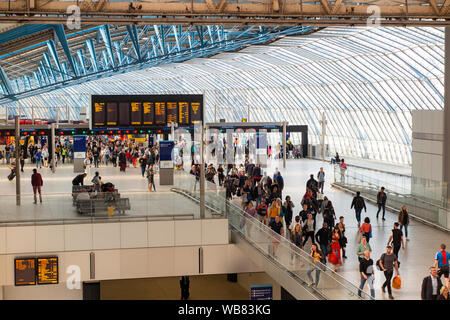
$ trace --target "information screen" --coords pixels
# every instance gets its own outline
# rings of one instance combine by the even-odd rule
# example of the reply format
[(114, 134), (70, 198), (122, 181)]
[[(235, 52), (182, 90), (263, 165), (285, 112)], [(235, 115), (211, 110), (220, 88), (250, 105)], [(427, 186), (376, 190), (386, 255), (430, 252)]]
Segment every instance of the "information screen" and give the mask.
[(58, 257), (49, 257), (47, 258), (37, 258), (37, 280), (38, 284), (58, 284)]
[(201, 105), (201, 103), (197, 102), (193, 102), (192, 104), (191, 102), (190, 114), (191, 118), (191, 122), (194, 123), (202, 121), (203, 111)]
[(119, 125), (122, 126), (128, 126), (130, 123), (130, 106), (128, 102), (123, 102), (119, 103)]
[(178, 123), (181, 124), (189, 124), (189, 118), (190, 120), (189, 113), (189, 103), (187, 102), (179, 102), (178, 107), (179, 112)]
[(142, 124), (142, 118), (141, 103), (139, 102), (131, 102), (131, 125), (136, 126), (141, 126)]
[(167, 105), (167, 122), (168, 124), (173, 123), (177, 123), (178, 119), (178, 106), (177, 102), (168, 102)]
[(117, 103), (111, 103), (111, 102), (106, 104), (107, 116), (107, 126), (116, 126), (117, 124), (117, 119), (118, 115), (117, 108)]
[(15, 286), (32, 285), (36, 285), (36, 258), (25, 258), (21, 259), (14, 259), (15, 267)]
[(118, 127), (166, 127), (175, 122), (179, 126), (190, 126), (197, 122), (202, 121), (204, 111), (202, 95), (91, 95), (91, 123), (93, 128)]
[(143, 125), (153, 125), (154, 123), (154, 117), (155, 111), (154, 102), (144, 102), (143, 105)]
[(165, 102), (156, 102), (155, 105), (155, 123), (159, 125), (164, 125), (166, 122), (166, 106)]
[(96, 126), (104, 126), (105, 124), (105, 103), (103, 102), (97, 102), (93, 104), (93, 110), (94, 114), (93, 115), (93, 125)]

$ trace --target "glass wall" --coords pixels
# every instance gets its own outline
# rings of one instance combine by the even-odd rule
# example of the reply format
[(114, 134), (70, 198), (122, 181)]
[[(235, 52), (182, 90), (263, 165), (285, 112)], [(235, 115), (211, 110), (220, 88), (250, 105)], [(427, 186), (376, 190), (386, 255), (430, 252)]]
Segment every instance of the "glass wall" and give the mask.
[(411, 164), (411, 110), (439, 110), (443, 108), (444, 28), (363, 28), (329, 27), (308, 35), (284, 37), (267, 45), (250, 46), (237, 52), (219, 54), (209, 58), (195, 59), (185, 62), (126, 73), (52, 91), (43, 95), (26, 98), (10, 104), (8, 111), (12, 113), (20, 108), (22, 114), (30, 113), (29, 109), (32, 105), (51, 116), (55, 114), (55, 108), (69, 106), (74, 110), (72, 119), (78, 119), (80, 106), (89, 106), (89, 94), (108, 94), (205, 93), (206, 121), (211, 122), (215, 120), (240, 121), (243, 117), (253, 121), (287, 121), (291, 124), (305, 124), (309, 126), (309, 143), (321, 144), (320, 115), (325, 112), (328, 122), (326, 140), (330, 153), (407, 164)]

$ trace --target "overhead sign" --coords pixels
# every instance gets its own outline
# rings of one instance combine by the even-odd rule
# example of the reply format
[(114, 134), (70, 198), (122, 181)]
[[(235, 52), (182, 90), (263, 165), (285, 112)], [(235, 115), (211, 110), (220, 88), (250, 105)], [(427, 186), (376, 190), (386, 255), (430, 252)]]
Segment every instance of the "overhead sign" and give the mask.
[(155, 127), (168, 126), (173, 123), (178, 124), (178, 126), (188, 126), (203, 120), (203, 95), (91, 95), (91, 128), (138, 127)]
[(251, 300), (272, 300), (273, 298), (273, 289), (272, 285), (259, 285), (257, 286), (251, 286)]

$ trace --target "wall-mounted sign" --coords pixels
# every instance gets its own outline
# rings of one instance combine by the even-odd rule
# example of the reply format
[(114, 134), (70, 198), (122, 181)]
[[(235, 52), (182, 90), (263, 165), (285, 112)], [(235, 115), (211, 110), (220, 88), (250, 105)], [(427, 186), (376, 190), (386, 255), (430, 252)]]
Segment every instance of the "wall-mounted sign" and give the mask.
[(257, 286), (251, 286), (251, 300), (272, 300), (273, 298), (273, 289), (272, 285), (259, 285)]
[(59, 279), (58, 268), (58, 257), (33, 257), (31, 258), (18, 258), (14, 260), (15, 269), (15, 285), (20, 286), (42, 284), (58, 284)]
[(37, 284), (58, 284), (58, 257), (46, 257), (44, 258), (37, 258)]
[(32, 285), (36, 285), (36, 258), (21, 258), (14, 260), (15, 268), (15, 286)]

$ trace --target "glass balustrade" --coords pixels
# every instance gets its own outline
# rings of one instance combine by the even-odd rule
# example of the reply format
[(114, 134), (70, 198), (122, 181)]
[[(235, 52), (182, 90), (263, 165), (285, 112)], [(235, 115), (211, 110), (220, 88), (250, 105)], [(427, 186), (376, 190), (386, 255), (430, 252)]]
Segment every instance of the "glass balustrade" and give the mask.
[[(358, 296), (358, 287), (327, 267), (326, 265), (316, 261), (305, 251), (295, 246), (289, 239), (276, 233), (257, 219), (249, 215), (231, 201), (227, 201), (225, 195), (225, 190), (217, 187), (208, 182), (205, 182), (206, 186), (205, 191), (205, 205), (209, 208), (221, 213), (228, 218), (230, 228), (268, 259), (275, 263), (278, 267), (285, 271), (293, 280), (297, 281), (299, 285), (305, 286), (309, 286), (310, 290), (314, 290), (316, 294), (325, 299), (336, 300), (345, 300), (372, 299), (370, 295), (363, 291), (361, 293), (361, 297)], [(180, 191), (200, 201), (199, 187), (199, 183), (194, 176), (186, 173), (176, 174), (174, 187)], [(310, 286), (313, 281), (315, 282), (319, 275), (318, 286)]]

